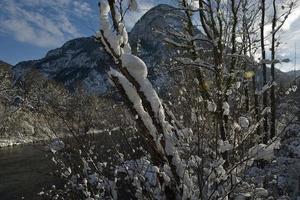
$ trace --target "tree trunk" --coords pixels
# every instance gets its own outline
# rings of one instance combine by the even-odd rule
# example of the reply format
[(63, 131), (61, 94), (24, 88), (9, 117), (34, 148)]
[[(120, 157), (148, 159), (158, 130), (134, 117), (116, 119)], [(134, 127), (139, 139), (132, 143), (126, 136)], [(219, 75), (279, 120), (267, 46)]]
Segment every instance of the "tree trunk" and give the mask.
[(271, 66), (271, 84), (272, 82), (271, 91), (271, 97), (270, 95), (271, 103), (271, 119), (270, 136), (271, 140), (276, 134), (276, 105), (275, 86), (275, 53), (276, 33), (275, 29), (276, 27), (277, 15), (276, 4), (275, 0), (273, 0), (273, 11), (272, 30), (272, 37), (271, 56), (272, 63)]
[[(252, 78), (252, 88), (254, 96), (254, 105), (255, 113), (256, 121), (259, 122), (260, 120), (260, 115), (259, 111), (260, 109), (259, 105), (258, 96), (256, 93), (256, 78), (255, 74)], [(256, 130), (257, 135), (261, 135), (261, 126), (258, 126), (257, 131)]]
[[(264, 34), (265, 16), (265, 0), (261, 0), (261, 7), (262, 11), (261, 20), (261, 29), (260, 27), (261, 33), (261, 49), (262, 59), (263, 77), (263, 85), (266, 85), (267, 83), (267, 75), (266, 71), (267, 69), (265, 61), (266, 59), (265, 45), (264, 38), (265, 40)], [(268, 122), (268, 116), (267, 112), (264, 116), (264, 122), (263, 142), (266, 144), (268, 140), (268, 129), (269, 131)], [(263, 94), (263, 108), (266, 108), (268, 105), (268, 95), (266, 90)]]

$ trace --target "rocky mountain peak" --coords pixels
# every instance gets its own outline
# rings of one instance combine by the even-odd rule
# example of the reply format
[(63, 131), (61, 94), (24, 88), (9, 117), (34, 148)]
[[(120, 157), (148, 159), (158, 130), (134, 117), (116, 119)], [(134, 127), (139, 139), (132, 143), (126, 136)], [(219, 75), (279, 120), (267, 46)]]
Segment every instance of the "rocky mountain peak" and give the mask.
[[(110, 87), (106, 73), (106, 70), (114, 64), (110, 57), (92, 37), (85, 37), (71, 40), (65, 43), (62, 47), (49, 51), (44, 58), (37, 60), (21, 62), (13, 67), (16, 79), (22, 80), (29, 71), (33, 70), (37, 70), (46, 77), (62, 83), (71, 90), (76, 90), (79, 84), (89, 92), (100, 94), (104, 94), (108, 91)], [(163, 42), (164, 37), (158, 31), (166, 30), (182, 26), (182, 13), (171, 6), (163, 4), (150, 9), (135, 25), (129, 35), (129, 39), (133, 48), (140, 57), (145, 60), (149, 68), (159, 68), (159, 64), (170, 51), (167, 51)], [(166, 84), (169, 78), (162, 75), (155, 75), (153, 69), (149, 70), (150, 78), (156, 87), (160, 87)], [(139, 53), (137, 50), (138, 43), (141, 47)]]
[[(176, 30), (182, 30), (183, 26), (184, 16), (183, 12), (171, 6), (165, 4), (161, 4), (151, 9), (140, 18), (132, 29), (130, 33), (130, 38), (129, 36), (131, 46), (133, 51), (137, 51), (140, 45), (141, 51), (145, 51), (149, 53), (153, 53), (154, 52), (161, 56), (167, 54), (165, 53), (170, 53), (166, 47), (164, 40), (165, 36), (171, 37), (171, 35), (167, 33)], [(154, 54), (154, 60), (158, 60), (157, 59)]]

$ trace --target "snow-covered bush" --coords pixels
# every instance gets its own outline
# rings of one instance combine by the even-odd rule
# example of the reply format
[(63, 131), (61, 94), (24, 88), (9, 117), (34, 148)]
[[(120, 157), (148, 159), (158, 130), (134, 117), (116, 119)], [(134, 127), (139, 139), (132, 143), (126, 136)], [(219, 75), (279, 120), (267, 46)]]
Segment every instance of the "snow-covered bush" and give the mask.
[[(178, 41), (166, 40), (177, 48), (178, 57), (170, 63), (174, 67), (182, 67), (183, 78), (178, 76), (178, 84), (170, 89), (169, 105), (165, 104), (160, 98), (147, 77), (148, 73), (146, 65), (142, 59), (132, 54), (125, 25), (122, 11), (127, 10), (122, 8), (122, 0), (119, 5), (113, 0), (100, 0), (100, 17), (101, 27), (95, 38), (101, 44), (112, 58), (116, 65), (107, 72), (111, 82), (119, 91), (129, 108), (136, 122), (136, 133), (144, 142), (140, 145), (132, 145), (128, 138), (124, 138), (133, 153), (142, 147), (142, 152), (140, 156), (133, 159), (131, 153), (127, 156), (113, 145), (115, 162), (108, 165), (103, 160), (103, 155), (94, 154), (94, 146), (88, 147), (79, 140), (80, 148), (73, 150), (54, 151), (53, 161), (60, 167), (60, 175), (66, 179), (66, 187), (60, 194), (58, 190), (47, 192), (46, 195), (58, 195), (57, 198), (77, 197), (85, 199), (216, 199), (225, 199), (266, 198), (270, 195), (262, 186), (250, 185), (243, 178), (244, 172), (255, 162), (261, 160), (269, 162), (273, 159), (275, 145), (272, 140), (262, 142), (262, 137), (268, 133), (260, 134), (263, 117), (269, 113), (269, 107), (260, 108), (258, 98), (274, 85), (266, 85), (258, 92), (254, 72), (249, 73), (249, 65), (254, 63), (251, 57), (252, 51), (247, 52), (248, 45), (252, 44), (253, 35), (249, 35), (250, 40), (242, 44), (237, 42), (237, 28), (241, 29), (250, 26), (256, 26), (249, 21), (246, 25), (238, 21), (242, 16), (246, 17), (246, 11), (252, 4), (243, 4), (243, 9), (238, 9), (234, 4), (228, 15), (226, 4), (222, 1), (212, 1), (217, 5), (213, 6), (205, 1), (199, 1), (200, 20), (204, 30), (205, 36), (195, 30), (192, 18), (192, 9), (196, 6), (192, 2), (183, 0), (181, 7), (186, 16), (184, 30), (170, 33), (178, 37)], [(136, 1), (128, 1), (129, 10), (136, 10)], [(235, 24), (228, 24), (226, 19), (233, 19)], [(196, 40), (205, 41), (205, 46)], [(229, 42), (225, 43), (228, 38), (234, 38)], [(247, 53), (240, 54), (245, 48)], [(258, 8), (252, 8), (255, 13)], [(211, 23), (218, 19), (218, 23)]]

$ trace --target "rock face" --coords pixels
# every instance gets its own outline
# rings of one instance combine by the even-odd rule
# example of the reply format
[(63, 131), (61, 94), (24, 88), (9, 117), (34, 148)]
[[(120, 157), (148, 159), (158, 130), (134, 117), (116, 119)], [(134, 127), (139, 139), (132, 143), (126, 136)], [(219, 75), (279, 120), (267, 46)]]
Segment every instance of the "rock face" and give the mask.
[(4, 88), (8, 88), (12, 86), (13, 76), (12, 70), (11, 67), (13, 67), (9, 64), (0, 60), (0, 92), (1, 90), (1, 89), (5, 91)]
[(101, 94), (105, 93), (108, 88), (108, 83), (106, 79), (105, 70), (108, 69), (111, 64), (109, 57), (101, 48), (99, 44), (97, 43), (91, 38), (80, 38), (69, 41), (60, 48), (49, 51), (45, 57), (39, 60), (22, 62), (13, 67), (14, 72), (17, 79), (22, 79), (30, 70), (34, 69), (40, 72), (46, 77), (62, 83), (71, 90), (73, 90), (80, 85), (87, 89), (91, 92), (96, 91)]
[(4, 76), (7, 78), (9, 78), (9, 76), (10, 76), (12, 72), (11, 67), (13, 67), (9, 64), (1, 60), (0, 61), (0, 71), (1, 77)]
[[(19, 63), (13, 67), (15, 78), (22, 80), (27, 73), (32, 70), (37, 70), (42, 73), (45, 77), (64, 84), (68, 89), (75, 91), (78, 87), (82, 87), (89, 92), (104, 95), (111, 89), (106, 72), (111, 67), (115, 65), (110, 57), (104, 50), (99, 43), (95, 42), (91, 36), (86, 38), (79, 38), (66, 42), (62, 47), (49, 51), (45, 57), (39, 60), (27, 61)], [(149, 69), (149, 73), (150, 79), (156, 88), (162, 88), (167, 86), (170, 80), (168, 75), (164, 73), (161, 64), (165, 62), (167, 57), (175, 53), (170, 50), (164, 42), (164, 36), (158, 31), (177, 29), (183, 26), (182, 18), (184, 14), (170, 6), (162, 4), (151, 9), (136, 23), (129, 35), (129, 39), (132, 46), (133, 51), (145, 61)]]
[(164, 39), (166, 38), (165, 34), (168, 34), (168, 38), (172, 36), (166, 32), (177, 30), (179, 31), (183, 29), (183, 21), (185, 17), (184, 13), (177, 10), (173, 7), (166, 5), (162, 4), (150, 10), (136, 23), (131, 32), (129, 38), (130, 43), (133, 50), (136, 54), (144, 59), (148, 63), (150, 68), (161, 64), (162, 61), (165, 61), (166, 57), (171, 55), (175, 55), (174, 49), (170, 48), (165, 44)]

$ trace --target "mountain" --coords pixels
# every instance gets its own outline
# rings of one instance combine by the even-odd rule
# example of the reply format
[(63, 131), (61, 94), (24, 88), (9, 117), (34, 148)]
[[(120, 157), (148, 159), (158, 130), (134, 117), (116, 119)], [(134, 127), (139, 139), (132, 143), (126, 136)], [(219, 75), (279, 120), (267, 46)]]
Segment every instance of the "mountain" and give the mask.
[(0, 67), (5, 66), (10, 67), (11, 65), (1, 60), (0, 61)]
[(11, 87), (12, 81), (13, 81), (13, 77), (12, 66), (9, 64), (5, 62), (0, 60), (0, 91), (2, 87), (3, 88), (6, 88)]
[(39, 60), (27, 61), (19, 63), (13, 67), (14, 72), (17, 79), (22, 79), (26, 74), (32, 70), (37, 70), (43, 74), (46, 78), (52, 79), (63, 84), (71, 90), (75, 90), (75, 88), (78, 84), (82, 84), (86, 88), (93, 92), (93, 90), (97, 91), (101, 94), (106, 92), (108, 88), (108, 84), (105, 71), (112, 63), (109, 58), (109, 57), (101, 48), (99, 44), (95, 42), (91, 36), (87, 38), (79, 38), (66, 42), (62, 47), (49, 51), (44, 58)]
[[(15, 85), (17, 89), (6, 95), (10, 98), (3, 98), (3, 104), (0, 94), (0, 130), (4, 127), (8, 127), (4, 135), (0, 135), (0, 146), (38, 139), (43, 139), (45, 135), (51, 136), (57, 134), (66, 134), (64, 129), (65, 125), (61, 123), (61, 116), (68, 120), (75, 126), (74, 130), (85, 130), (85, 128), (90, 126), (100, 130), (103, 126), (108, 127), (115, 124), (116, 120), (115, 111), (119, 112), (124, 110), (122, 103), (116, 107), (114, 102), (109, 98), (104, 97), (114, 91), (108, 80), (106, 71), (111, 67), (115, 67), (112, 59), (96, 41), (91, 37), (82, 37), (67, 42), (59, 48), (49, 51), (42, 59), (21, 62), (14, 66), (10, 67), (3, 63), (6, 69), (13, 72), (15, 82), (10, 81), (2, 88), (7, 88)], [(129, 39), (132, 47), (132, 51), (144, 60), (148, 66), (149, 76), (150, 80), (163, 97), (165, 89), (172, 84), (173, 79), (171, 78), (168, 68), (170, 57), (175, 57), (176, 51), (164, 42), (165, 36), (160, 32), (175, 29), (182, 29), (183, 23), (182, 19), (184, 16), (182, 12), (167, 5), (159, 5), (149, 10), (135, 25), (129, 34)], [(86, 91), (95, 95), (87, 95), (84, 99), (79, 95), (70, 95), (69, 91), (79, 91), (80, 95), (83, 87)], [(63, 112), (64, 116), (52, 114), (57, 107), (66, 109), (67, 112)], [(4, 82), (0, 81), (0, 89), (1, 89)], [(13, 117), (10, 116), (11, 109), (14, 113)], [(88, 113), (88, 117), (83, 117)], [(69, 89), (65, 91), (65, 87)]]
[[(289, 73), (282, 72), (281, 70), (275, 68), (275, 79), (278, 84), (284, 87), (287, 87), (293, 79), (293, 75), (292, 77)], [(258, 88), (262, 88), (263, 86), (263, 71), (261, 67), (257, 69), (256, 70), (256, 79), (258, 84)], [(267, 81), (268, 83), (271, 79), (271, 70), (268, 66), (266, 71), (267, 73)]]
[(171, 35), (165, 36), (168, 31), (172, 31), (176, 30), (179, 32), (183, 30), (183, 25), (185, 17), (184, 13), (175, 9), (175, 8), (167, 5), (161, 4), (151, 9), (141, 17), (132, 29), (129, 36), (129, 41), (131, 45), (133, 52), (137, 54), (140, 58), (141, 56), (149, 66), (148, 67), (155, 67), (168, 59), (173, 55), (177, 55), (174, 49), (167, 45), (164, 40), (167, 37), (173, 39)]
[[(13, 67), (16, 79), (22, 80), (29, 71), (36, 70), (42, 73), (45, 77), (64, 84), (70, 90), (74, 91), (80, 86), (89, 92), (100, 94), (104, 94), (111, 89), (106, 72), (111, 67), (115, 65), (112, 60), (99, 43), (95, 42), (92, 37), (73, 39), (65, 43), (62, 47), (49, 51), (43, 59), (21, 62)], [(164, 42), (164, 36), (158, 31), (176, 29), (181, 29), (183, 25), (183, 13), (167, 5), (161, 4), (149, 10), (135, 25), (129, 34), (129, 40), (135, 53), (145, 61), (149, 69), (149, 75), (150, 79), (156, 88), (162, 89), (168, 85), (170, 81), (169, 77), (161, 64), (174, 53)]]
[(288, 75), (295, 79), (296, 77), (300, 76), (300, 70), (296, 70), (294, 71), (295, 70), (287, 72)]
[[(83, 88), (86, 92), (103, 95), (106, 94), (111, 90), (106, 71), (115, 65), (112, 59), (96, 41), (91, 37), (79, 38), (66, 42), (62, 47), (49, 51), (44, 58), (37, 60), (27, 61), (19, 63), (13, 67), (16, 80), (23, 80), (27, 73), (37, 70), (46, 77), (62, 84), (72, 91), (76, 91), (79, 88)], [(178, 56), (176, 51), (164, 41), (166, 37), (175, 40), (169, 32), (174, 32), (174, 30), (183, 30), (183, 26), (185, 22), (185, 16), (183, 12), (169, 5), (161, 4), (151, 9), (140, 18), (134, 26), (129, 34), (129, 41), (131, 45), (133, 53), (137, 55), (144, 60), (148, 67), (149, 75), (150, 80), (158, 91), (164, 91), (173, 81), (168, 69), (169, 59)], [(276, 69), (276, 76), (279, 83), (285, 85), (291, 78), (289, 74), (284, 73)], [(261, 69), (257, 70), (258, 88), (262, 87), (262, 82)], [(195, 34), (202, 34), (199, 30), (195, 28)], [(202, 48), (206, 45), (202, 42)]]
[(1, 60), (0, 61), (0, 68), (1, 72), (7, 71), (5, 72), (11, 72), (11, 67), (13, 67), (9, 64)]

